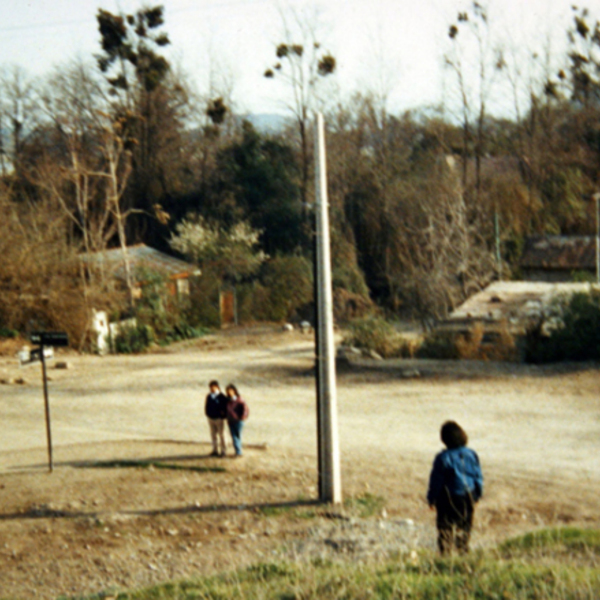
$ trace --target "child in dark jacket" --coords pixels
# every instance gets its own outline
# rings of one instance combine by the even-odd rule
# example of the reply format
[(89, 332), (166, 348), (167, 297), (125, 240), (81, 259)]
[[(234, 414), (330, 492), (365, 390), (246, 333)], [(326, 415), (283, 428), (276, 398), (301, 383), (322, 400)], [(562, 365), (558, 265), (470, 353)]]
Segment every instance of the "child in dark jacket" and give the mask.
[(447, 448), (435, 457), (430, 477), (427, 499), (429, 506), (437, 510), (438, 547), (442, 554), (450, 552), (454, 544), (460, 553), (468, 553), (475, 503), (481, 498), (483, 491), (483, 477), (477, 453), (467, 447), (468, 438), (464, 430), (455, 421), (446, 421), (441, 428), (441, 439)]
[[(220, 456), (224, 457), (226, 453), (226, 446), (224, 432), (224, 426), (226, 415), (227, 397), (223, 394), (217, 381), (214, 380), (209, 383), (209, 388), (210, 392), (207, 396), (205, 402), (205, 414), (208, 420), (213, 450), (210, 456)], [(218, 443), (220, 440), (220, 450)]]

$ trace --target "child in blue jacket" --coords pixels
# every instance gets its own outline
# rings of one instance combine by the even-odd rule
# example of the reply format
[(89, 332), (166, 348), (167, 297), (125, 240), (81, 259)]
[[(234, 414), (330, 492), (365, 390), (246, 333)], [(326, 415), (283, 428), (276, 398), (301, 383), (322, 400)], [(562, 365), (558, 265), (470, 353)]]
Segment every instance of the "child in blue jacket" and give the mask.
[(481, 498), (483, 491), (483, 477), (477, 453), (467, 447), (468, 437), (464, 430), (454, 421), (447, 421), (441, 427), (441, 439), (447, 448), (435, 457), (430, 477), (427, 499), (429, 506), (437, 510), (438, 547), (442, 554), (450, 552), (454, 544), (460, 553), (468, 552), (475, 503)]

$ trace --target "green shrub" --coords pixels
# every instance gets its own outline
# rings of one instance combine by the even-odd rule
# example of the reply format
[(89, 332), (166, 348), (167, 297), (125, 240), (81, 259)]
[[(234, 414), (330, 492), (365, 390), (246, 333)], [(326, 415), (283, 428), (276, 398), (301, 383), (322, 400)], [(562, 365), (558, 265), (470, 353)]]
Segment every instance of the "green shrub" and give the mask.
[(425, 336), (415, 354), (419, 358), (446, 360), (460, 359), (509, 361), (517, 359), (518, 351), (514, 337), (511, 333), (507, 322), (501, 322), (493, 328), (487, 328), (480, 322), (474, 322), (466, 332), (461, 333), (445, 330), (433, 330)]
[(453, 332), (445, 331), (432, 331), (426, 335), (416, 354), (418, 358), (441, 359), (456, 359), (460, 358), (460, 354), (456, 344), (456, 337)]
[(411, 356), (413, 351), (410, 343), (399, 335), (391, 324), (381, 317), (371, 316), (365, 318), (355, 319), (349, 323), (347, 332), (343, 340), (343, 344), (357, 347), (363, 350), (374, 351), (386, 358)]
[(333, 306), (335, 323), (348, 323), (355, 319), (359, 319), (364, 318), (368, 315), (373, 312), (373, 304), (369, 297), (350, 292), (346, 289), (341, 288), (333, 289)]
[(5, 338), (12, 339), (16, 338), (19, 334), (18, 331), (9, 328), (1, 327), (0, 328), (0, 338)]
[(575, 293), (569, 299), (558, 301), (552, 309), (555, 315), (556, 328), (551, 331), (549, 336), (544, 334), (541, 323), (527, 332), (525, 344), (525, 361), (536, 363), (568, 361), (600, 360), (600, 292), (594, 291), (590, 293)]
[(509, 329), (508, 323), (504, 321), (494, 328), (486, 330), (484, 324), (480, 322), (476, 322), (470, 327), (468, 332), (457, 336), (454, 343), (460, 359), (490, 360), (515, 360), (518, 355), (515, 340)]
[(343, 265), (345, 266), (334, 267), (332, 271), (332, 286), (334, 290), (339, 289), (343, 289), (350, 293), (358, 295), (366, 299), (369, 299), (369, 290), (365, 282), (362, 272), (354, 265)]
[[(154, 340), (161, 345), (165, 345), (178, 341), (198, 337), (207, 331), (207, 327), (219, 325), (218, 298), (218, 283), (209, 277), (199, 280), (195, 278), (190, 281), (190, 295), (175, 295), (172, 283), (160, 273), (147, 269), (137, 269), (135, 278), (142, 283), (142, 297), (137, 301), (133, 312), (138, 324), (152, 328)], [(205, 318), (207, 305), (213, 313), (209, 318)]]
[(528, 533), (504, 542), (499, 549), (502, 554), (510, 556), (536, 553), (554, 551), (563, 551), (575, 553), (589, 553), (600, 557), (600, 531), (592, 529), (583, 529), (572, 527), (561, 527), (563, 528), (544, 529)]
[(596, 274), (588, 271), (582, 271), (573, 271), (571, 274), (571, 281), (579, 283), (596, 283)]
[(238, 318), (240, 323), (250, 323), (269, 320), (269, 290), (263, 286), (260, 282), (255, 280), (254, 282), (241, 284), (236, 287), (237, 300)]
[(209, 269), (204, 269), (201, 276), (196, 278), (190, 282), (190, 293), (189, 302), (185, 310), (186, 320), (192, 327), (199, 328), (217, 328), (221, 326), (220, 305), (220, 281), (214, 272)]
[(116, 353), (126, 354), (143, 352), (146, 349), (154, 342), (154, 332), (150, 326), (142, 324), (136, 325), (123, 325), (120, 329), (114, 340), (114, 349)]
[(274, 258), (267, 263), (262, 280), (263, 284), (268, 290), (268, 305), (265, 309), (267, 320), (274, 321), (282, 321), (292, 319), (297, 309), (307, 303), (312, 301), (313, 293), (312, 272), (310, 262), (303, 256), (282, 256)]
[(162, 344), (179, 339), (177, 328), (181, 326), (185, 327), (185, 310), (190, 302), (188, 298), (179, 299), (174, 293), (166, 276), (146, 268), (136, 270), (136, 279), (142, 283), (142, 294), (135, 306), (135, 314), (138, 324), (148, 326), (153, 330), (156, 341)]
[(294, 319), (297, 315), (297, 311), (312, 301), (313, 292), (312, 271), (310, 263), (304, 256), (277, 256), (268, 261), (263, 267), (260, 279), (237, 286), (238, 312), (240, 322), (271, 321), (280, 322)]
[(161, 336), (155, 341), (161, 346), (165, 346), (177, 342), (189, 339), (192, 339), (200, 337), (208, 333), (208, 329), (201, 327), (195, 327), (190, 325), (183, 320), (179, 323), (174, 325), (168, 331), (163, 331)]

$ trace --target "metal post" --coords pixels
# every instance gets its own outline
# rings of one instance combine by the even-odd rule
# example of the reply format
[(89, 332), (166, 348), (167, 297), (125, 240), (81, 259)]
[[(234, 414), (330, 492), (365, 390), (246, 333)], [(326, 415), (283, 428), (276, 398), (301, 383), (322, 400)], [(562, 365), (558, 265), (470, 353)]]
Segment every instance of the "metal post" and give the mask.
[(335, 367), (335, 345), (333, 327), (333, 300), (331, 280), (331, 266), (328, 209), (324, 127), (323, 116), (319, 113), (316, 120), (316, 134), (315, 138), (316, 152), (316, 221), (317, 269), (318, 296), (317, 300), (318, 328), (317, 368), (319, 373), (318, 386), (318, 430), (320, 459), (319, 496), (321, 501), (338, 504), (342, 502), (339, 442), (337, 416), (337, 401)]
[(44, 393), (45, 413), (48, 452), (49, 472), (53, 473), (53, 465), (52, 442), (51, 433), (50, 410), (48, 392), (46, 368), (44, 352), (44, 345), (40, 344), (40, 355), (42, 368), (43, 388)]

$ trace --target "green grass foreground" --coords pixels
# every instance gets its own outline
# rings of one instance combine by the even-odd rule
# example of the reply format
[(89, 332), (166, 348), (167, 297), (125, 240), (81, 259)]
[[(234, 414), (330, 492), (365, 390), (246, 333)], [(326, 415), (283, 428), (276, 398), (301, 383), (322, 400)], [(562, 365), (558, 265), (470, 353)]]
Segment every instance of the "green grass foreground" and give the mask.
[[(280, 563), (260, 564), (228, 574), (165, 584), (140, 591), (106, 594), (119, 600), (305, 600), (428, 599), (451, 600), (478, 598), (492, 600), (533, 599), (597, 599), (600, 594), (600, 531), (569, 528), (560, 528), (533, 533), (507, 541), (496, 549), (476, 552), (465, 558), (440, 558), (430, 553), (412, 554), (391, 559), (384, 563), (364, 564), (315, 561), (308, 563)], [(87, 600), (97, 600), (107, 596), (100, 594)]]

